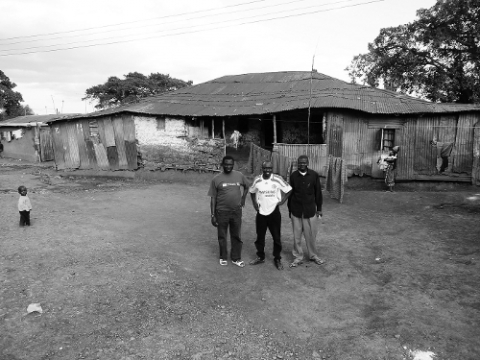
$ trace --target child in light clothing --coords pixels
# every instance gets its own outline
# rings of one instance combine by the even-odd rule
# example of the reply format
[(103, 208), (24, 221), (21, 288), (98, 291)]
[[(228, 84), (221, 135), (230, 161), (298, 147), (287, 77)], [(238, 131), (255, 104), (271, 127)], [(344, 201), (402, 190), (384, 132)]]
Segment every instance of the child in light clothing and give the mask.
[(26, 225), (30, 227), (30, 211), (32, 207), (31, 203), (27, 195), (27, 189), (25, 186), (21, 185), (18, 189), (18, 194), (19, 192), (20, 196), (18, 203), (18, 208), (20, 215), (20, 221), (19, 225), (22, 227)]

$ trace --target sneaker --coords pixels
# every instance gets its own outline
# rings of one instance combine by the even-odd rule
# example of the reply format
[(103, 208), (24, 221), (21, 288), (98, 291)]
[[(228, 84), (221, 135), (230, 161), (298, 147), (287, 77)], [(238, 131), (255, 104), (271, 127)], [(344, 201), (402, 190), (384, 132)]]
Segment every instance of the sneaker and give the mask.
[(238, 259), (240, 260), (238, 260), (233, 261), (232, 259), (232, 264), (233, 264), (242, 268), (246, 265), (245, 264), (242, 260)]
[(223, 259), (222, 259), (219, 260), (220, 265), (225, 266), (229, 263), (225, 260)]
[(265, 260), (258, 257), (257, 258), (249, 262), (249, 265), (257, 265), (265, 262)]
[(275, 267), (279, 270), (283, 270), (283, 265), (280, 259), (275, 259), (274, 261)]

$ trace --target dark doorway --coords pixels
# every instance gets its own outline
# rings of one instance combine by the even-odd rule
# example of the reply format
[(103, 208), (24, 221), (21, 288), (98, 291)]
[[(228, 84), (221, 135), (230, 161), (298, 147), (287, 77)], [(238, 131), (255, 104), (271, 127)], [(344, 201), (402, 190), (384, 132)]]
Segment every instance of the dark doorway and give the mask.
[(261, 124), (261, 146), (266, 149), (271, 150), (273, 147), (273, 121), (271, 120), (262, 119)]

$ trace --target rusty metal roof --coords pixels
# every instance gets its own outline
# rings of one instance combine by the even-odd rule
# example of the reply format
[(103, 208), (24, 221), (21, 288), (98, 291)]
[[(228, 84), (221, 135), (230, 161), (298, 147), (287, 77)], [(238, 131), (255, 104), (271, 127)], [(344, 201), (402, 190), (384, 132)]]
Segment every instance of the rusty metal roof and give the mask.
[(0, 121), (0, 127), (23, 127), (36, 126), (37, 123), (45, 124), (49, 121), (53, 119), (58, 119), (58, 120), (62, 119), (66, 117), (70, 118), (70, 117), (79, 115), (81, 114), (75, 114), (60, 114), (34, 115), (19, 116), (14, 118), (11, 118), (6, 120)]
[(310, 102), (311, 108), (351, 109), (373, 114), (411, 114), (434, 113), (450, 113), (480, 111), (480, 105), (434, 103), (386, 90), (353, 84), (320, 73), (302, 72), (276, 72), (272, 73), (257, 73), (227, 76), (172, 92), (145, 99), (138, 103), (84, 115), (79, 117), (94, 117), (123, 112), (141, 114), (175, 116), (197, 116), (224, 117), (240, 115), (256, 115), (308, 108)]

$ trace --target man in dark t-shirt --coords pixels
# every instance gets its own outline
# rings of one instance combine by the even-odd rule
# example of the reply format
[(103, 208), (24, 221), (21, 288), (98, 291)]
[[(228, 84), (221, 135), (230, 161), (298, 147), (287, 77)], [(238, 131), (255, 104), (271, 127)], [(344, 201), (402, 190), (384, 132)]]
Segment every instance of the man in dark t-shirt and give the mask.
[(225, 156), (222, 161), (223, 172), (215, 176), (212, 180), (208, 194), (211, 198), (210, 206), (211, 210), (211, 222), (213, 226), (217, 227), (218, 233), (218, 239), (220, 250), (220, 265), (227, 265), (228, 252), (227, 245), (227, 232), (230, 231), (231, 247), (231, 251), (230, 255), (232, 263), (240, 267), (244, 267), (244, 263), (241, 259), (242, 242), (241, 237), (242, 209), (245, 205), (245, 201), (249, 186), (248, 181), (242, 173), (237, 171), (233, 170), (234, 160), (231, 156)]

